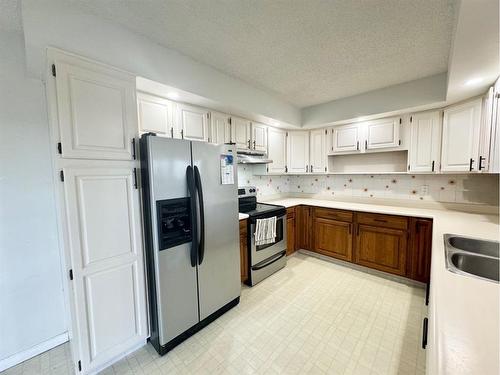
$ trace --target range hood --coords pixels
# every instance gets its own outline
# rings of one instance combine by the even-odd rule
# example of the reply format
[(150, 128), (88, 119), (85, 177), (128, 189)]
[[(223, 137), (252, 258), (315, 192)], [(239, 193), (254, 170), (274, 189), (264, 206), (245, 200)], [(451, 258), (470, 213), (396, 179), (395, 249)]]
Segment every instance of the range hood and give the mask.
[(237, 150), (238, 162), (240, 164), (265, 164), (272, 163), (272, 159), (271, 161), (267, 156), (265, 152), (249, 150), (244, 150), (246, 151), (239, 150), (238, 152)]

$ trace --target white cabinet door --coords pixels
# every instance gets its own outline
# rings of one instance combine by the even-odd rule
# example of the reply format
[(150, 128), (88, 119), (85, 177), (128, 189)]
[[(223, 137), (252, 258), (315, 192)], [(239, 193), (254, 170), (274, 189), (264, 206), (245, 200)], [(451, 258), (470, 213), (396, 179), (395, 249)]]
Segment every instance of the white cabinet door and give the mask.
[(178, 103), (177, 106), (177, 110), (178, 122), (181, 134), (181, 138), (185, 139), (201, 141), (209, 141), (209, 136), (208, 125), (209, 111), (204, 108)]
[(253, 150), (262, 151), (267, 151), (267, 135), (268, 137), (267, 130), (269, 128), (265, 125), (257, 123), (252, 123), (252, 146)]
[(217, 144), (223, 144), (231, 142), (231, 125), (229, 119), (230, 119), (229, 115), (223, 113), (212, 111), (210, 114), (210, 124), (211, 142)]
[(442, 147), (441, 170), (445, 172), (457, 172), (472, 171), (476, 169), (478, 164), (477, 161), (479, 146), (479, 137), (481, 122), (481, 109), (482, 99), (477, 100), (459, 105), (450, 107), (444, 110), (443, 125)]
[(173, 103), (163, 98), (139, 92), (137, 95), (138, 107), (139, 131), (141, 133), (145, 133), (152, 132), (158, 135), (162, 135), (170, 137), (174, 137), (173, 110)]
[(326, 145), (327, 129), (318, 129), (310, 132), (310, 167), (309, 171), (315, 173), (323, 173), (327, 171), (327, 156)]
[(67, 216), (68, 246), (73, 279), (70, 283), (72, 290), (71, 296), (73, 316), (73, 334), (77, 345), (73, 345), (73, 350), (81, 351), (74, 355), (80, 359), (83, 373), (93, 372), (120, 355), (136, 348), (147, 341), (147, 325), (145, 288), (139, 196), (138, 190), (134, 188), (133, 169), (102, 165), (94, 168), (76, 167), (64, 168), (64, 196)]
[(397, 148), (400, 144), (400, 128), (402, 121), (398, 116), (397, 118), (389, 118), (371, 121), (364, 123), (366, 136), (365, 143), (365, 150), (374, 150), (386, 148)]
[(492, 144), (495, 138), (492, 138), (493, 130), (493, 121), (495, 98), (494, 87), (491, 87), (482, 101), (480, 133), (478, 163), (476, 169), (481, 172), (489, 172), (490, 166), (490, 153), (494, 147)]
[(361, 150), (360, 144), (361, 131), (359, 124), (349, 124), (349, 125), (336, 126), (333, 130), (332, 147), (330, 151), (332, 153), (337, 153), (356, 152)]
[(56, 59), (54, 64), (56, 73), (56, 95), (59, 130), (63, 158), (131, 160), (133, 156), (132, 147), (132, 140), (137, 133), (137, 112), (135, 77), (127, 73), (112, 68), (97, 64), (92, 64), (75, 57), (67, 56)]
[(287, 138), (287, 168), (289, 173), (304, 173), (309, 172), (309, 131), (289, 131)]
[(268, 158), (272, 160), (272, 163), (268, 164), (267, 169), (269, 173), (285, 173), (287, 168), (286, 167), (286, 131), (280, 129), (274, 128), (268, 128)]
[(497, 80), (494, 91), (494, 95), (492, 119), (491, 146), (490, 152), (489, 169), (490, 173), (500, 173), (500, 80)]
[(251, 124), (248, 120), (236, 117), (231, 117), (232, 135), (232, 142), (236, 144), (238, 150), (239, 149), (246, 150), (250, 149), (251, 143)]
[(440, 152), (441, 140), (441, 117), (440, 112), (426, 112), (414, 114), (410, 117), (410, 131), (409, 170), (412, 172), (435, 172), (439, 171)]

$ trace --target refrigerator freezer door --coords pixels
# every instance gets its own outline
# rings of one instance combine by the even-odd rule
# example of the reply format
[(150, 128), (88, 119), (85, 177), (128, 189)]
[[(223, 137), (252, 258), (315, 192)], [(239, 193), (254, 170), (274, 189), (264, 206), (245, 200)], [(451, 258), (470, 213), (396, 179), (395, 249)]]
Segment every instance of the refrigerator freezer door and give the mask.
[(233, 169), (235, 184), (222, 184), (221, 171), (228, 171), (227, 167), (221, 168), (221, 155), (232, 155), (236, 167), (236, 150), (234, 145), (215, 145), (198, 142), (192, 142), (193, 166), (198, 169), (202, 186), (204, 219), (199, 221), (204, 223), (204, 252), (202, 260), (198, 267), (198, 273), (200, 320), (202, 320), (228, 303), (239, 297), (241, 288), (240, 277), (239, 224), (238, 215), (238, 205), (236, 168)]
[[(154, 288), (149, 286), (150, 295), (154, 293), (156, 300), (156, 312), (157, 316), (159, 341), (160, 345), (164, 345), (177, 336), (199, 322), (199, 317), (197, 287), (197, 268), (192, 266), (190, 258), (191, 243), (186, 243), (159, 251), (158, 230), (158, 216), (156, 210), (156, 201), (187, 197), (188, 193), (186, 177), (186, 168), (191, 165), (191, 143), (187, 141), (174, 139), (148, 136), (148, 164), (150, 180), (150, 206), (152, 222), (153, 253), (148, 258), (148, 263), (152, 257), (154, 261)], [(148, 275), (150, 284), (153, 278)], [(152, 331), (155, 318), (153, 317)]]

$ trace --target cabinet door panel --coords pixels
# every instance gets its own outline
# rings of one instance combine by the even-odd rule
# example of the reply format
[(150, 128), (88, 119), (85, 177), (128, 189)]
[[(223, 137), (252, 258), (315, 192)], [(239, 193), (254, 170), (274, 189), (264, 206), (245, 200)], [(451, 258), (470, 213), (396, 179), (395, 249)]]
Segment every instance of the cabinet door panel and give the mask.
[(246, 150), (250, 149), (251, 141), (251, 125), (250, 121), (240, 118), (236, 117), (232, 117), (231, 122), (233, 133), (233, 137), (232, 142), (234, 142), (238, 149)]
[(296, 248), (299, 249), (311, 250), (312, 246), (311, 245), (312, 230), (311, 221), (312, 223), (311, 214), (311, 208), (307, 206), (297, 206), (296, 209)]
[(309, 132), (305, 131), (292, 131), (288, 132), (287, 143), (287, 162), (288, 172), (293, 173), (302, 173), (309, 172)]
[(398, 147), (400, 139), (399, 136), (401, 118), (388, 118), (365, 123), (366, 129), (366, 149), (368, 150), (384, 148), (391, 148)]
[(229, 120), (229, 116), (226, 114), (212, 111), (210, 114), (210, 130), (211, 134), (210, 138), (210, 142), (217, 144), (231, 143), (231, 126)]
[(411, 257), (409, 260), (409, 275), (412, 279), (426, 283), (429, 282), (430, 275), (432, 240), (432, 220), (426, 219), (412, 218), (410, 223), (411, 231), (412, 231), (410, 247), (411, 251)]
[(358, 229), (355, 253), (355, 262), (361, 265), (402, 276), (406, 275), (407, 232), (399, 230), (358, 224)]
[(178, 118), (178, 123), (182, 132), (181, 137), (185, 139), (203, 141), (208, 141), (208, 111), (203, 108), (182, 104), (177, 104)]
[(449, 172), (470, 171), (471, 159), (473, 169), (477, 168), (477, 158), (479, 147), (479, 135), (481, 116), (481, 98), (472, 102), (449, 108), (444, 111), (443, 126), (442, 157), (441, 171)]
[(286, 250), (287, 255), (290, 255), (295, 252), (295, 235), (296, 237), (295, 230), (295, 219), (293, 218), (287, 218), (287, 252)]
[(252, 123), (252, 146), (254, 150), (261, 151), (267, 151), (267, 142), (268, 138), (267, 129), (269, 129), (265, 125), (257, 123)]
[(324, 255), (330, 256), (347, 261), (352, 261), (352, 224), (344, 222), (320, 218), (316, 218), (314, 221), (314, 251), (315, 251)]
[(247, 232), (247, 220), (240, 220), (239, 224), (240, 236), (240, 273), (242, 283), (246, 282), (248, 278), (248, 255)]
[(352, 124), (335, 127), (333, 130), (332, 153), (340, 153), (356, 151), (360, 151), (360, 128), (358, 124)]
[(326, 140), (326, 129), (318, 129), (310, 132), (310, 172), (322, 172), (320, 173), (326, 172), (327, 161)]
[(56, 91), (60, 137), (62, 145), (62, 158), (132, 160), (131, 142), (137, 133), (137, 107), (135, 93), (135, 77), (129, 74), (95, 64), (90, 64), (68, 56), (68, 61), (56, 61)]
[(286, 132), (282, 130), (274, 128), (269, 128), (268, 133), (268, 156), (273, 162), (268, 165), (268, 172), (273, 173), (281, 173), (285, 172), (286, 168)]
[(410, 123), (411, 123), (410, 160), (410, 171), (415, 172), (433, 172), (438, 170), (439, 159), (440, 155), (441, 134), (440, 117), (440, 112), (430, 112), (412, 115)]
[(172, 103), (165, 99), (141, 93), (139, 93), (137, 98), (138, 102), (138, 108), (139, 130), (142, 133), (152, 132), (161, 135), (165, 135), (171, 137), (173, 136), (173, 124)]

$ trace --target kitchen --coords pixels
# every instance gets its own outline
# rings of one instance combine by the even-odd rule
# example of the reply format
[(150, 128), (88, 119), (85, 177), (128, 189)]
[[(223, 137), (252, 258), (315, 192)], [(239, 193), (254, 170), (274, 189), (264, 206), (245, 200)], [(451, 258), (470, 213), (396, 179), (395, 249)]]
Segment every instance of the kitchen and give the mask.
[(127, 373), (253, 373), (496, 374), (499, 370), (499, 158), (500, 90), (498, 1), (485, 0), (479, 4), (461, 1), (295, 3), (143, 2), (6, 0), (0, 3), (0, 46), (9, 53), (1, 57), (2, 193), (2, 208), (0, 342), (0, 370), (6, 374)]

